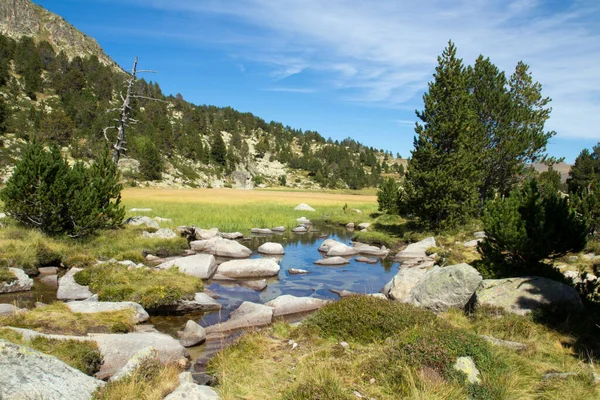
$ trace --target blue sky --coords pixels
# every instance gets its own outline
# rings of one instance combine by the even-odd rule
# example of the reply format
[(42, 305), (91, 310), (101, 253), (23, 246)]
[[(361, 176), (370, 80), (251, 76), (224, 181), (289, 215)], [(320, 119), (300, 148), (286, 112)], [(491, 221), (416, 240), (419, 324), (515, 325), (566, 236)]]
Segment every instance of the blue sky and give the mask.
[(600, 141), (600, 2), (593, 0), (469, 0), (459, 1), (437, 0), (404, 1), (396, 0), (35, 0), (39, 4), (62, 16), (76, 27), (96, 39), (109, 55), (125, 68), (130, 68), (134, 57), (140, 56), (140, 67), (160, 71), (146, 79), (158, 81), (166, 94), (180, 93), (192, 103), (227, 106), (297, 128), (317, 130), (326, 138), (341, 139), (349, 136), (367, 145), (408, 156), (413, 146), (415, 109), (422, 109), (422, 96), (431, 78), (439, 55), (450, 38), (467, 65), (481, 53), (510, 75), (519, 59), (530, 65), (534, 79), (543, 84), (543, 94), (552, 98), (553, 114), (546, 127), (557, 132), (548, 148), (550, 154), (572, 162), (583, 148), (590, 148)]

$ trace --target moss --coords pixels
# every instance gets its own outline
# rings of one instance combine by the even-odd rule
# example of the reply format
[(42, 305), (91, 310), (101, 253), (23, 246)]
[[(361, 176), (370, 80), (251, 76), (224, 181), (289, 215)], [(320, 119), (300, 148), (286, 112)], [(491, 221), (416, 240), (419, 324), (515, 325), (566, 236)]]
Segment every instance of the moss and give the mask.
[(17, 280), (17, 278), (13, 272), (9, 270), (7, 266), (4, 266), (0, 265), (0, 283), (10, 284), (11, 283)]
[(176, 268), (158, 271), (145, 268), (129, 269), (125, 266), (117, 264), (101, 264), (86, 269), (74, 275), (76, 282), (82, 285), (89, 285), (90, 289), (98, 294), (101, 301), (134, 301), (140, 303), (144, 308), (151, 309), (173, 304), (182, 299), (192, 299), (195, 293), (201, 291), (203, 287), (200, 279), (181, 274)]

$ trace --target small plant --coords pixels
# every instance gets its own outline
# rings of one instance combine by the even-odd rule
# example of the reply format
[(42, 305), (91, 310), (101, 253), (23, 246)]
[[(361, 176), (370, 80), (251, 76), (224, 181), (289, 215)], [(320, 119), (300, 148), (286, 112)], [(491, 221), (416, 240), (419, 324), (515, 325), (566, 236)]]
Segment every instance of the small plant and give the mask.
[(258, 185), (262, 184), (264, 180), (262, 176), (261, 175), (257, 175), (252, 178), (252, 182), (256, 185)]
[(286, 175), (281, 175), (279, 178), (279, 182), (280, 186), (286, 186), (287, 184), (287, 179)]

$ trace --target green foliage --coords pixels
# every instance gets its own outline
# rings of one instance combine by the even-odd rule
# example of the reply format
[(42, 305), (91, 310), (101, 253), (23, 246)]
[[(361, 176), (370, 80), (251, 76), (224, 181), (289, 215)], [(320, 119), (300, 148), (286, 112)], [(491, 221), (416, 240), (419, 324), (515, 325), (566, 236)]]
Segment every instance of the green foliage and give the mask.
[(10, 271), (6, 265), (0, 265), (0, 283), (10, 284), (11, 283), (17, 280), (17, 278), (12, 271)]
[(589, 233), (590, 236), (596, 236), (600, 231), (600, 187), (599, 189), (600, 182), (594, 182), (589, 185), (589, 188), (575, 193), (571, 193), (569, 200), (573, 207), (580, 216), (588, 221)]
[(600, 184), (600, 143), (593, 147), (591, 154), (588, 149), (583, 149), (576, 159), (574, 164), (571, 168), (567, 182), (569, 193), (582, 193), (587, 191), (592, 185), (599, 186)]
[(279, 182), (280, 186), (286, 186), (287, 184), (287, 179), (286, 175), (281, 175), (279, 178)]
[(377, 193), (378, 211), (391, 214), (396, 214), (398, 210), (399, 184), (392, 178), (390, 177), (384, 180), (381, 184)]
[(339, 378), (335, 377), (332, 373), (325, 376), (319, 375), (305, 381), (300, 382), (289, 389), (282, 395), (282, 400), (321, 400), (325, 399), (330, 400), (353, 400), (355, 397), (351, 395), (349, 390), (344, 388)]
[(483, 220), (486, 237), (478, 248), (483, 257), (483, 262), (499, 275), (522, 275), (549, 272), (550, 268), (545, 269), (542, 263), (544, 259), (559, 257), (571, 251), (580, 251), (586, 246), (587, 223), (579, 217), (569, 205), (568, 201), (555, 193), (542, 196), (534, 179), (525, 183), (521, 189), (515, 189), (509, 197), (489, 202), (484, 213)]
[(161, 179), (162, 174), (164, 167), (163, 160), (159, 150), (152, 141), (145, 137), (139, 137), (136, 143), (139, 165), (139, 170), (141, 175), (144, 179), (152, 181)]
[(264, 181), (263, 177), (260, 175), (256, 175), (252, 177), (252, 181), (255, 185), (259, 185), (263, 183)]
[(218, 165), (222, 166), (222, 167), (226, 166), (227, 156), (227, 151), (225, 143), (220, 132), (216, 132), (213, 137), (211, 144), (211, 160)]
[(10, 116), (8, 107), (3, 97), (1, 95), (0, 97), (0, 135), (2, 135), (6, 133), (8, 124), (9, 116)]
[(124, 216), (124, 209), (119, 207), (121, 186), (118, 182), (118, 171), (108, 158), (107, 152), (90, 167), (86, 167), (80, 162), (71, 167), (61, 155), (57, 147), (53, 146), (50, 151), (46, 151), (39, 142), (35, 141), (24, 150), (22, 159), (17, 165), (13, 174), (7, 182), (5, 189), (0, 192), (0, 197), (4, 203), (6, 212), (22, 224), (26, 226), (38, 228), (49, 234), (60, 234), (65, 233), (73, 237), (79, 237), (89, 235), (98, 229), (115, 227), (121, 223)]

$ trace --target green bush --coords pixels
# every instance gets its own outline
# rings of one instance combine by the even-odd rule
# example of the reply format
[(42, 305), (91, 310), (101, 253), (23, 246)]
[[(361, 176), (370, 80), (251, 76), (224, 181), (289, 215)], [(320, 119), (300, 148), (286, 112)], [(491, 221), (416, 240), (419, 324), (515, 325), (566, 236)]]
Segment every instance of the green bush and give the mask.
[(17, 165), (13, 174), (0, 194), (6, 212), (23, 225), (38, 228), (49, 234), (67, 234), (72, 237), (80, 237), (88, 235), (99, 229), (120, 226), (125, 213), (123, 208), (119, 206), (121, 186), (118, 182), (119, 175), (116, 166), (110, 159), (107, 152), (88, 168), (79, 162), (71, 167), (55, 145), (47, 152), (39, 142), (35, 141), (25, 148), (22, 159)]
[(380, 186), (378, 192), (377, 192), (378, 210), (379, 211), (391, 214), (397, 214), (398, 210), (399, 189), (399, 185), (394, 179), (390, 177), (385, 179)]
[(577, 252), (585, 247), (588, 229), (586, 221), (577, 215), (566, 200), (558, 194), (547, 193), (545, 197), (540, 193), (535, 179), (525, 183), (522, 188), (514, 190), (509, 197), (488, 203), (483, 218), (486, 237), (478, 246), (483, 262), (491, 273), (500, 275), (544, 274), (552, 271), (543, 264), (543, 259), (560, 257), (571, 251)]

